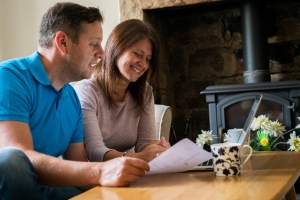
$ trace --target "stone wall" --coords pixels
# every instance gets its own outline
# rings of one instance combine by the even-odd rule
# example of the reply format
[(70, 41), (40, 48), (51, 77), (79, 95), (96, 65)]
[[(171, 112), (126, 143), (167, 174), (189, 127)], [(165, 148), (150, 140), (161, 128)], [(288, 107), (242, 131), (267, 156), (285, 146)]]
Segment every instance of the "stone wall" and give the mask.
[[(194, 141), (200, 131), (209, 129), (208, 108), (204, 96), (199, 93), (209, 85), (218, 85), (243, 83), (243, 49), (241, 33), (241, 21), (239, 4), (233, 3), (223, 3), (226, 1), (159, 1), (137, 1), (120, 0), (121, 20), (132, 18), (139, 18), (152, 23), (159, 33), (162, 45), (162, 51), (158, 83), (154, 86), (156, 103), (171, 105), (173, 113), (173, 123), (178, 139), (184, 138), (186, 120), (190, 119), (190, 125), (186, 136)], [(267, 20), (266, 29), (268, 33), (269, 53), (269, 67), (272, 81), (299, 80), (300, 74), (300, 3), (273, 3), (267, 5), (267, 11), (266, 16)], [(175, 142), (171, 136), (171, 143)], [(168, 8), (161, 9), (164, 5)]]
[(191, 6), (204, 3), (205, 3), (219, 2), (223, 0), (147, 0), (149, 1), (141, 0), (119, 0), (120, 4), (120, 20), (123, 21), (127, 19), (137, 18), (138, 19), (143, 19), (143, 11), (146, 10), (153, 9), (168, 8), (172, 8), (184, 6)]

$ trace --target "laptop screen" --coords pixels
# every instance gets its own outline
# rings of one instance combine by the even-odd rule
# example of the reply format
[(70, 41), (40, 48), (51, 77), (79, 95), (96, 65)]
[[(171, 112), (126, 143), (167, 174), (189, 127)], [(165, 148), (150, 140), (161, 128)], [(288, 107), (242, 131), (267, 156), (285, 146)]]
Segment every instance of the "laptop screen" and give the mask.
[(254, 118), (260, 104), (261, 100), (263, 96), (264, 95), (256, 95), (255, 100), (254, 98), (254, 102), (247, 119), (244, 125), (242, 134), (241, 135), (238, 141), (239, 144), (244, 144), (244, 141), (245, 143), (247, 137), (248, 137), (247, 135), (250, 128), (252, 122)]

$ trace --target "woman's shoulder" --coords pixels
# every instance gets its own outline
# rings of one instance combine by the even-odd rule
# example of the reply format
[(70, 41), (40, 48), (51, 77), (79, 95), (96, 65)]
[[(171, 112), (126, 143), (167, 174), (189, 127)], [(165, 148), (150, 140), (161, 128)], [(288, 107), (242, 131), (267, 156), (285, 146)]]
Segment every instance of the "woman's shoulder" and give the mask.
[(84, 79), (77, 82), (73, 85), (73, 86), (76, 91), (81, 90), (96, 90), (96, 91), (100, 90), (100, 88), (98, 84), (97, 80), (93, 74), (92, 77), (88, 79)]

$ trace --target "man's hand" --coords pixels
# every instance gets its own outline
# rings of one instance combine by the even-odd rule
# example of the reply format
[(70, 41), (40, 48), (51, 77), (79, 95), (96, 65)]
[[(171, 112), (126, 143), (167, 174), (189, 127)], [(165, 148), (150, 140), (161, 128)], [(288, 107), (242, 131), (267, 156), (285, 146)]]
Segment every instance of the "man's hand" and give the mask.
[(103, 186), (128, 186), (131, 182), (135, 182), (141, 177), (145, 175), (145, 171), (149, 171), (150, 169), (148, 164), (143, 160), (135, 158), (125, 157), (119, 157), (121, 158), (117, 158), (101, 163), (101, 168), (99, 169), (100, 175), (100, 177), (99, 184)]

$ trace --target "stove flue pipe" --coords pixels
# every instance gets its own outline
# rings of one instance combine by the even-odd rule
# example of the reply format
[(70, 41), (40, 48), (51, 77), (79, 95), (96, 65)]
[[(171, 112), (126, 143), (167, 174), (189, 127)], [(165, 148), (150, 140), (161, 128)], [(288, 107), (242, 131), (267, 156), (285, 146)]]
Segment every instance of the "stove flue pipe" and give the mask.
[(269, 69), (268, 44), (267, 40), (266, 23), (265, 19), (266, 13), (266, 9), (264, 4), (259, 2), (251, 2), (247, 3), (243, 3), (241, 6), (242, 33), (243, 49), (243, 57), (244, 73), (243, 75), (244, 79), (244, 83), (250, 83), (269, 82), (271, 81)]

